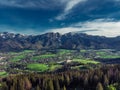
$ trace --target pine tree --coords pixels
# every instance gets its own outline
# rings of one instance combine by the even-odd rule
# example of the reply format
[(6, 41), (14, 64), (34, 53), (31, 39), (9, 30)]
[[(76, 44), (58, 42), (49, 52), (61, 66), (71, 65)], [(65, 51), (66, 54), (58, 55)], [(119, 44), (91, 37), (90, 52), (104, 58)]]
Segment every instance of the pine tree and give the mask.
[(26, 90), (30, 90), (32, 86), (32, 85), (29, 79), (27, 78), (24, 79), (25, 83), (25, 88)]
[(104, 90), (102, 84), (99, 82), (96, 87), (96, 90)]
[(35, 90), (40, 90), (42, 89), (38, 86), (40, 85), (37, 85)]
[(5, 84), (7, 83), (2, 83), (1, 87), (2, 86), (1, 88), (0, 86), (0, 90), (9, 90), (7, 85)]
[(65, 75), (65, 84), (68, 85), (69, 85), (70, 81), (70, 79), (69, 75)]
[(60, 90), (60, 85), (58, 79), (56, 80), (54, 80), (54, 90)]
[(54, 90), (53, 81), (51, 80), (49, 80), (47, 84), (47, 90)]
[(65, 85), (64, 84), (63, 90), (67, 90)]
[(109, 81), (106, 75), (104, 75), (104, 84), (106, 87), (109, 83)]

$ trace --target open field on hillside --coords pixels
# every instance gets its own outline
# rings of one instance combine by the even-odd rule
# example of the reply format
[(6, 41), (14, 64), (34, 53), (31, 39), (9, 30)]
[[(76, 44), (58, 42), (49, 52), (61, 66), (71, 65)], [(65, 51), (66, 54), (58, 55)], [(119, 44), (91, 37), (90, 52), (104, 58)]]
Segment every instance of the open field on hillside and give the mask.
[(30, 59), (34, 60), (38, 60), (42, 59), (51, 58), (57, 56), (54, 54), (43, 54), (45, 55), (34, 56)]
[(0, 77), (3, 77), (8, 75), (8, 73), (4, 71), (3, 71), (1, 72), (0, 73)]
[(87, 60), (81, 59), (73, 59), (72, 62), (78, 62), (82, 64), (99, 64), (100, 62), (92, 60), (89, 60), (85, 59)]
[(36, 64), (28, 64), (27, 67), (29, 70), (36, 71), (43, 72), (48, 70), (48, 65), (44, 64), (40, 64), (34, 63)]

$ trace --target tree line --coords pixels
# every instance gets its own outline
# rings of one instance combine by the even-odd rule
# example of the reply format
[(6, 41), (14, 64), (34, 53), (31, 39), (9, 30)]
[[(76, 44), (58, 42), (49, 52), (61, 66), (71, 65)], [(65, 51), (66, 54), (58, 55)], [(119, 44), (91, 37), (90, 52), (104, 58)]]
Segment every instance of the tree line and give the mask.
[(15, 75), (11, 75), (5, 78), (1, 78), (0, 81), (0, 90), (120, 90), (120, 66), (118, 65), (110, 65), (105, 66), (101, 67), (103, 68), (93, 70), (79, 71), (68, 71), (52, 73), (44, 73), (40, 74), (36, 73), (28, 74)]

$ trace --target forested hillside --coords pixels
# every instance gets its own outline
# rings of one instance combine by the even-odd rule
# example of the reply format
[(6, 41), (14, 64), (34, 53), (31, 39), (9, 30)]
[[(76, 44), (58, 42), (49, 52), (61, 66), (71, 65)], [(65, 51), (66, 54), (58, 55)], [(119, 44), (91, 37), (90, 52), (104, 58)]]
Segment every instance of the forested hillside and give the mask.
[(107, 65), (109, 66), (105, 66), (99, 69), (94, 70), (82, 71), (69, 71), (54, 73), (49, 73), (39, 74), (33, 73), (29, 74), (13, 75), (8, 76), (10, 77), (2, 78), (0, 80), (0, 90), (120, 90), (120, 66), (118, 65), (111, 65), (113, 66)]

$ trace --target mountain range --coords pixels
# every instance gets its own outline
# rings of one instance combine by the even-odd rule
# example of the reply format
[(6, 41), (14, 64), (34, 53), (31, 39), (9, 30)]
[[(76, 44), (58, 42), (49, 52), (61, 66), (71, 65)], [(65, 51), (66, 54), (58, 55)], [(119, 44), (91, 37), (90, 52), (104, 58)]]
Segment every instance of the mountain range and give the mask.
[(39, 35), (26, 35), (10, 33), (6, 32), (2, 32), (1, 34), (0, 32), (0, 51), (6, 52), (11, 51), (16, 51), (27, 50), (31, 50), (48, 49), (118, 49), (116, 50), (120, 49), (120, 36), (116, 37), (112, 37), (110, 38), (102, 36), (95, 36), (89, 35), (82, 33), (70, 33), (72, 32), (64, 34), (56, 33), (47, 33)]

